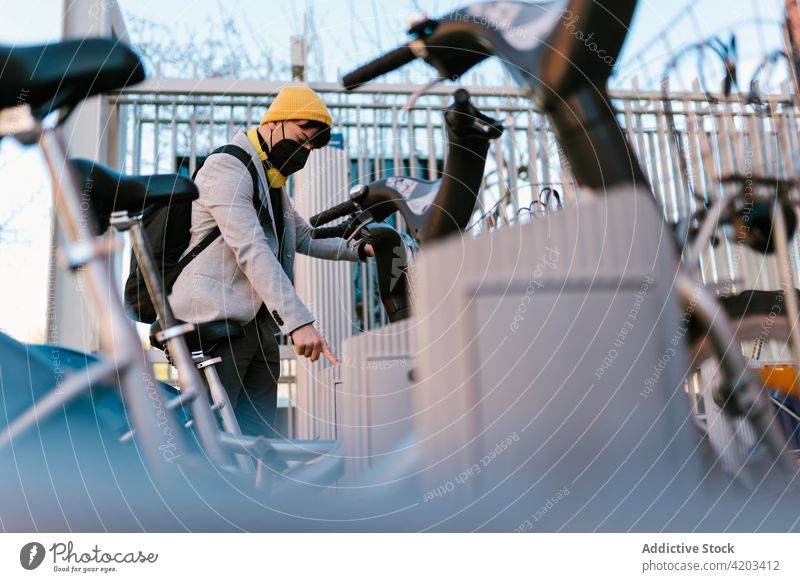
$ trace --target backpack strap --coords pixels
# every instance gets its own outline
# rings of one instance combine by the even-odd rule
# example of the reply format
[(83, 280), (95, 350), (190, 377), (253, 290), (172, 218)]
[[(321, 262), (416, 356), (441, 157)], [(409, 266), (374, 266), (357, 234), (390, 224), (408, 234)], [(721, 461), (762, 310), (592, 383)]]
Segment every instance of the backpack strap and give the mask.
[[(241, 147), (231, 144), (227, 144), (216, 149), (207, 156), (206, 160), (212, 155), (223, 153), (231, 155), (240, 161), (247, 169), (250, 174), (253, 185), (253, 203), (259, 217), (262, 215), (263, 207), (259, 193), (259, 179), (251, 155)], [(200, 242), (178, 261), (176, 268), (176, 272), (180, 272), (204, 250), (220, 236), (222, 232), (217, 225), (213, 230), (208, 233)], [(202, 167), (202, 163), (195, 171), (191, 179), (194, 179)]]
[(240, 147), (232, 144), (227, 144), (211, 152), (208, 157), (215, 154), (224, 153), (232, 156), (239, 160), (246, 168), (250, 174), (253, 184), (253, 204), (260, 216), (263, 207), (259, 193), (259, 178), (251, 156), (247, 151)]
[(181, 272), (184, 268), (221, 235), (221, 229), (217, 226), (211, 231), (194, 247), (185, 255), (180, 259), (176, 265), (176, 271), (177, 273)]

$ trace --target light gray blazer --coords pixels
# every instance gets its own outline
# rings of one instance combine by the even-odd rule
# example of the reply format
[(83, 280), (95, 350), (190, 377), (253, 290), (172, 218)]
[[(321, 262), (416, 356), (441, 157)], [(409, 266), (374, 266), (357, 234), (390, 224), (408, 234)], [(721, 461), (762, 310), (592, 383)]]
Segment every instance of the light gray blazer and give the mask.
[(295, 252), (323, 259), (358, 261), (358, 252), (342, 238), (315, 240), (311, 238), (311, 226), (295, 210), (285, 190), (281, 189), (284, 213), (284, 256), (278, 257), (278, 244), (265, 173), (260, 158), (244, 132), (239, 131), (230, 142), (250, 152), (258, 172), (261, 202), (269, 212), (270, 219), (260, 223), (252, 199), (252, 178), (245, 166), (232, 155), (219, 154), (209, 157), (195, 178), (201, 196), (192, 205), (190, 250), (216, 226), (220, 226), (221, 235), (186, 266), (176, 281), (169, 298), (176, 318), (194, 323), (225, 319), (246, 323), (253, 320), (262, 303), (266, 305), (281, 333), (287, 334), (306, 324), (315, 321), (315, 317), (298, 296), (287, 273), (293, 273)]

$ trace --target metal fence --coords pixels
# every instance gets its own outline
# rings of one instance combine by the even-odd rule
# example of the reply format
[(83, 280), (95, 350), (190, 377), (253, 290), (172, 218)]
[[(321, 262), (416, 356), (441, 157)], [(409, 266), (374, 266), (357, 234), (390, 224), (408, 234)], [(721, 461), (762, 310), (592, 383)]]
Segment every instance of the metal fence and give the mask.
[[(737, 186), (721, 184), (720, 177), (732, 174), (796, 177), (799, 168), (798, 104), (786, 97), (774, 96), (760, 100), (718, 97), (699, 92), (665, 94), (630, 91), (612, 93), (619, 116), (668, 221), (675, 221), (697, 210), (704, 202), (733, 193)], [(236, 130), (256, 125), (282, 84), (239, 81), (212, 80), (197, 82), (153, 80), (112, 98), (118, 102), (123, 122), (124, 158), (120, 160), (125, 171), (135, 173), (194, 171), (198, 159), (230, 138)], [(379, 85), (348, 95), (337, 84), (316, 84), (311, 87), (322, 94), (335, 120), (334, 134), (340, 134), (350, 160), (350, 183), (365, 183), (392, 175), (411, 175), (433, 180), (441, 176), (446, 145), (443, 115), (453, 88), (440, 86), (419, 97), (409, 110), (402, 109), (417, 86)], [(573, 204), (579, 194), (566, 161), (544, 115), (534, 109), (518, 89), (474, 87), (468, 89), (477, 104), (486, 114), (505, 121), (506, 133), (491, 146), (482, 189), (470, 232), (475, 234), (515, 222), (533, 220), (545, 207), (535, 203), (547, 189), (556, 190), (565, 204)], [(776, 264), (724, 239), (716, 248), (709, 248), (702, 261), (705, 283), (727, 283), (733, 291), (743, 287), (773, 289), (781, 287)], [(360, 267), (354, 292), (361, 297), (354, 319), (361, 329), (371, 329), (386, 323), (377, 295), (371, 266)], [(791, 247), (796, 278), (798, 250), (796, 240)], [(346, 189), (331, 198), (346, 199)]]

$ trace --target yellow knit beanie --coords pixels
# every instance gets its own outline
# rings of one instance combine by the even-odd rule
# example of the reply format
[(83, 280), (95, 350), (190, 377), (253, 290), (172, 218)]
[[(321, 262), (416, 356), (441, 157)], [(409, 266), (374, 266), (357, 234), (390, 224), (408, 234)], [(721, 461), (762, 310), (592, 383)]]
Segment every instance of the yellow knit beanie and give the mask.
[(306, 86), (292, 86), (282, 87), (261, 121), (262, 125), (272, 121), (305, 120), (312, 120), (322, 122), (332, 128), (332, 118), (322, 98), (314, 91)]

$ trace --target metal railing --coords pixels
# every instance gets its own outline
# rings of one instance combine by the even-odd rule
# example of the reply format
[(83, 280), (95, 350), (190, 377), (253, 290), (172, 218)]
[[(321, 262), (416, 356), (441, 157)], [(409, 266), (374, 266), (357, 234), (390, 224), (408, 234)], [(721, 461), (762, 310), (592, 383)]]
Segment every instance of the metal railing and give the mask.
[[(721, 184), (720, 177), (734, 173), (795, 177), (800, 169), (799, 105), (788, 97), (772, 96), (759, 101), (708, 95), (702, 92), (671, 93), (619, 91), (612, 93), (619, 116), (668, 221), (673, 222), (697, 210), (704, 202), (734, 193), (736, 186)], [(111, 98), (119, 105), (124, 128), (121, 164), (128, 173), (194, 171), (198, 157), (226, 142), (236, 130), (256, 125), (282, 83), (225, 80), (189, 81), (155, 79)], [(440, 178), (446, 145), (443, 111), (454, 88), (439, 86), (418, 98), (408, 112), (402, 109), (417, 86), (375, 85), (354, 93), (344, 93), (338, 83), (311, 84), (326, 100), (335, 121), (334, 133), (341, 134), (343, 146), (349, 155), (351, 184), (368, 182), (392, 175), (413, 175), (428, 179)], [(535, 202), (547, 188), (556, 190), (565, 204), (573, 204), (579, 195), (567, 163), (545, 118), (516, 88), (468, 87), (477, 105), (487, 114), (506, 122), (506, 134), (492, 144), (471, 235), (519, 221), (533, 220), (544, 208)], [(724, 239), (716, 248), (709, 248), (703, 257), (703, 279), (708, 284), (727, 284), (732, 292), (742, 288), (778, 289), (781, 283), (776, 263)], [(369, 266), (361, 267), (360, 313), (354, 314), (362, 329), (371, 329), (386, 323)], [(792, 243), (792, 263), (799, 272), (797, 240)], [(345, 189), (331, 194), (331, 201), (347, 199)]]

